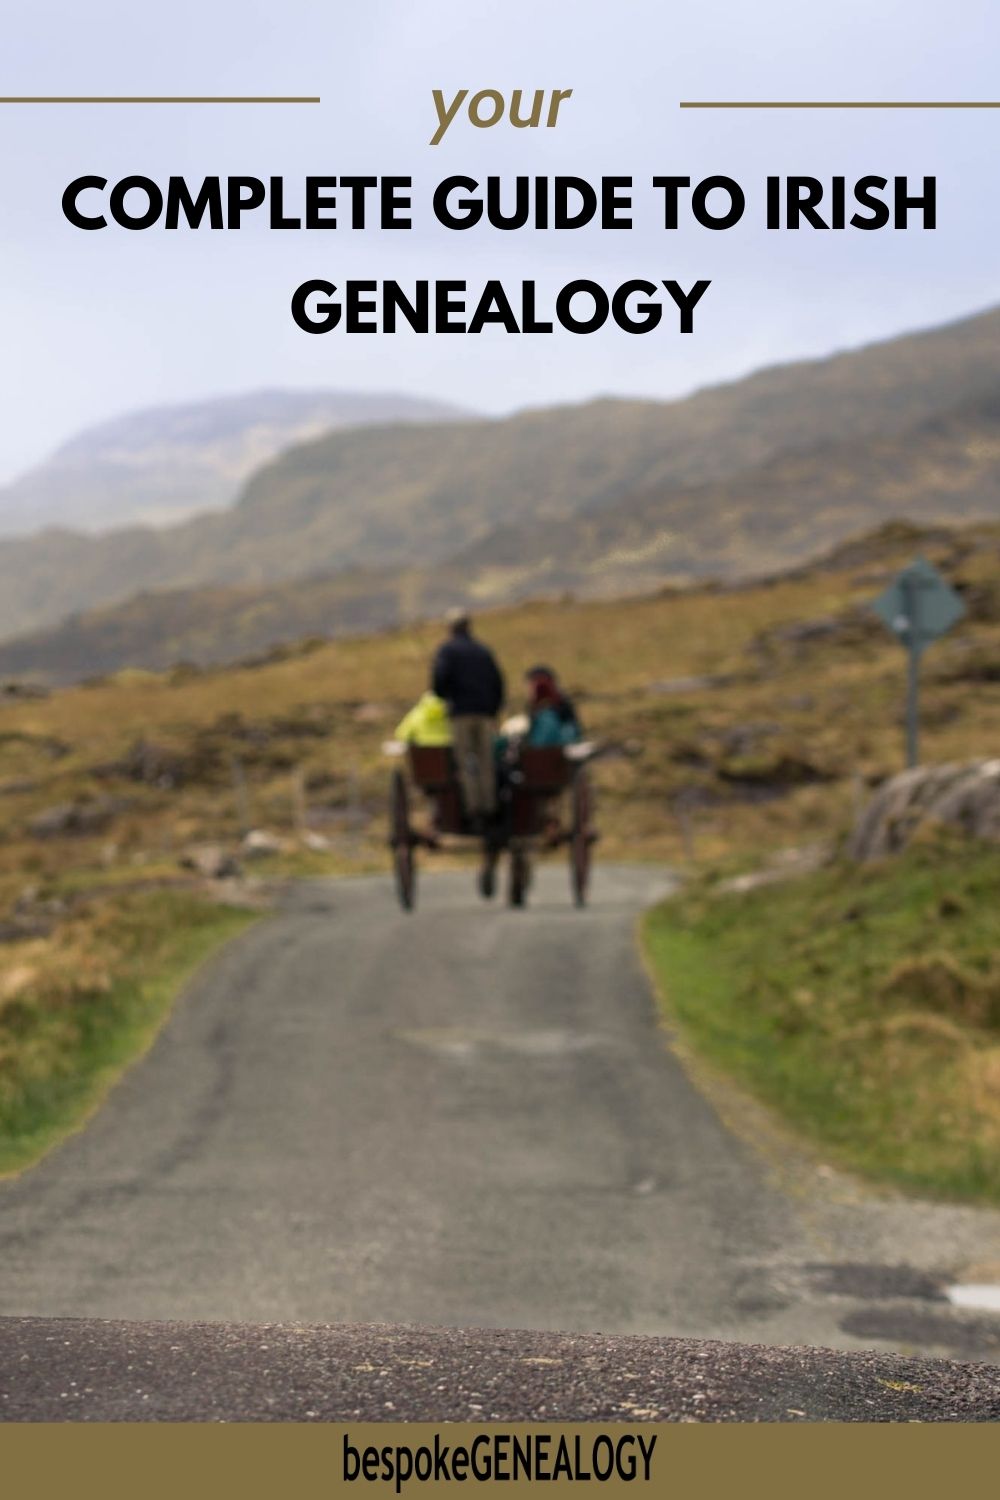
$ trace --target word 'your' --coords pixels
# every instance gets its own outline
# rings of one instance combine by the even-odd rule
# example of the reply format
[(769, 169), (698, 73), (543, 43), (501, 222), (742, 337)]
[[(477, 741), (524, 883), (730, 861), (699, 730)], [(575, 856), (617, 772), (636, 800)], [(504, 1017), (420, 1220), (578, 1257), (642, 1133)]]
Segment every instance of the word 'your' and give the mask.
[[(482, 129), (494, 127), (503, 119), (507, 108), (503, 94), (496, 89), (484, 89), (475, 93), (469, 101), (467, 110), (469, 121), (474, 127)], [(524, 91), (518, 88), (512, 92), (509, 110), (509, 123), (517, 129), (536, 128), (541, 125), (546, 93), (544, 89), (534, 91), (529, 112), (523, 113)], [(438, 145), (468, 97), (468, 89), (459, 90), (450, 104), (446, 104), (443, 90), (434, 89), (432, 94), (439, 125), (430, 141), (431, 145)], [(560, 104), (572, 95), (572, 89), (552, 90), (545, 122), (547, 129), (556, 126)]]

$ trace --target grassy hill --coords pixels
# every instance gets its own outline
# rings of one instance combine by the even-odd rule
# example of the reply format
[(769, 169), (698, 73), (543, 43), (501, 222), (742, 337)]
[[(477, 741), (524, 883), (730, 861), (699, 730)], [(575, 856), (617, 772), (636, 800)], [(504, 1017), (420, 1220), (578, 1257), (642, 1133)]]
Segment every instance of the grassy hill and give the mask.
[[(484, 604), (558, 591), (608, 595), (691, 578), (748, 576), (794, 562), (879, 520), (903, 514), (918, 520), (964, 520), (996, 514), (1000, 480), (1000, 369), (996, 357), (1000, 311), (815, 363), (782, 367), (672, 403), (611, 401), (525, 413), (500, 421), (352, 429), (291, 448), (253, 475), (234, 509), (156, 531), (137, 528), (92, 538), (67, 531), (0, 543), (0, 634), (34, 637), (0, 659), (0, 671), (31, 667), (58, 675), (115, 664), (164, 663), (162, 620), (173, 618), (185, 627), (170, 632), (176, 655), (219, 661), (306, 630), (329, 633), (402, 621), (458, 591)], [(42, 633), (62, 617), (97, 609), (52, 637)], [(173, 601), (135, 600), (139, 592), (175, 592)], [(114, 617), (108, 608), (128, 600), (127, 614)]]
[[(899, 767), (902, 755), (903, 653), (866, 607), (894, 570), (921, 551), (939, 564), (967, 599), (969, 618), (927, 657), (924, 714), (928, 758), (944, 760), (990, 750), (1000, 736), (1000, 692), (994, 669), (1000, 650), (1000, 525), (960, 529), (891, 527), (837, 549), (818, 562), (752, 585), (706, 586), (617, 601), (541, 601), (483, 614), (479, 629), (500, 654), (517, 695), (519, 670), (535, 659), (553, 659), (579, 702), (588, 729), (609, 743), (599, 771), (612, 849), (672, 859), (686, 848), (684, 824), (693, 820), (696, 852), (715, 859), (803, 835), (821, 839), (840, 826), (863, 788)], [(422, 689), (439, 626), (418, 626), (333, 642), (307, 641), (226, 669), (182, 667), (159, 674), (130, 670), (41, 696), (0, 698), (0, 792), (5, 812), (0, 850), (30, 853), (41, 874), (61, 867), (67, 849), (88, 858), (111, 839), (120, 857), (149, 859), (188, 840), (232, 837), (239, 817), (230, 774), (233, 756), (245, 766), (254, 822), (289, 829), (293, 770), (315, 783), (319, 819), (345, 809), (352, 784), (363, 807), (378, 809), (385, 786), (379, 745)], [(24, 834), (30, 819), (51, 805), (108, 797), (125, 799), (90, 844), (84, 835), (64, 845)], [(146, 755), (132, 756), (139, 741), (161, 750), (171, 783), (161, 787)]]
[(735, 893), (706, 878), (646, 918), (647, 951), (660, 980), (668, 1014), (693, 1049), (772, 1107), (829, 1160), (921, 1194), (1000, 1203), (1000, 969), (996, 939), (996, 848), (938, 834), (912, 847), (894, 863), (860, 869), (843, 861), (788, 882)]

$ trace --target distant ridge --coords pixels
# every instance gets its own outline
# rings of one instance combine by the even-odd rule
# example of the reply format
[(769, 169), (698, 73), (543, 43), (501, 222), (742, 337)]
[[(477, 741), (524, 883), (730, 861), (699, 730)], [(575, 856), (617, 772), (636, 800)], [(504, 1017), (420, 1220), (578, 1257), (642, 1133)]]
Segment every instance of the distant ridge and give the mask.
[(95, 532), (123, 525), (160, 524), (231, 504), (248, 474), (286, 447), (337, 428), (393, 422), (455, 420), (464, 414), (456, 407), (408, 396), (324, 391), (263, 390), (244, 394), (147, 408), (92, 426), (64, 443), (49, 459), (0, 489), (0, 535), (22, 534), (50, 527), (69, 527)]
[(167, 664), (166, 652), (217, 662), (305, 633), (373, 630), (414, 619), (460, 597), (479, 607), (563, 592), (609, 597), (687, 581), (763, 577), (892, 519), (951, 524), (1000, 517), (1000, 311), (993, 310), (956, 324), (805, 364), (783, 366), (673, 402), (612, 400), (523, 412), (505, 419), (355, 426), (288, 448), (251, 475), (232, 509), (156, 530), (134, 527), (95, 537), (67, 531), (0, 542), (0, 635), (20, 638), (0, 651), (0, 670), (81, 674), (128, 663)]

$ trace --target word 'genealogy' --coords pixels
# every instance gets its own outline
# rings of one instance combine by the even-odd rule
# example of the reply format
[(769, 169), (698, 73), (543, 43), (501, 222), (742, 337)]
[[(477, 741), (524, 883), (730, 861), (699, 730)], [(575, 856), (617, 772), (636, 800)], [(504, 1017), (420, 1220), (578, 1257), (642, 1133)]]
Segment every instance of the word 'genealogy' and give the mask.
[[(436, 225), (450, 233), (501, 235), (515, 231), (617, 233), (634, 230), (637, 211), (649, 213), (648, 227), (670, 234), (689, 227), (723, 233), (750, 219), (768, 231), (936, 228), (936, 178), (870, 175), (858, 178), (766, 175), (755, 205), (737, 179), (721, 174), (695, 179), (683, 174), (653, 175), (645, 186), (648, 201), (637, 205), (633, 176), (604, 174), (593, 181), (577, 175), (446, 176), (433, 186), (425, 201), (410, 175), (308, 175), (293, 183), (281, 176), (125, 177), (113, 183), (97, 173), (78, 177), (63, 191), (62, 212), (79, 231), (235, 231), (247, 225), (274, 231), (407, 231), (423, 224), (421, 205)], [(584, 275), (542, 293), (532, 279), (508, 290), (499, 279), (487, 279), (470, 293), (467, 281), (455, 277), (410, 282), (321, 275), (305, 278), (290, 298), (292, 318), (307, 333), (481, 333), (491, 328), (511, 333), (592, 333), (608, 324), (630, 334), (643, 334), (661, 326), (668, 310), (679, 333), (693, 333), (695, 309), (712, 283), (706, 279), (643, 274), (637, 271), (610, 289)], [(465, 107), (469, 124), (482, 130), (505, 122), (515, 129), (554, 128), (570, 90), (541, 91), (529, 103), (515, 90), (508, 112), (500, 90), (459, 91), (450, 101), (435, 89), (433, 99), (438, 124), (430, 145), (439, 144)]]

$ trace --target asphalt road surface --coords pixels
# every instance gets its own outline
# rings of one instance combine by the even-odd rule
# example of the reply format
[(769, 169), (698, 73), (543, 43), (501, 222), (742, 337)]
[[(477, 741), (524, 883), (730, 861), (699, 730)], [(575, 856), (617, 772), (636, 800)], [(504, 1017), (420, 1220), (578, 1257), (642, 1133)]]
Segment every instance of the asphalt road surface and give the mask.
[(597, 1421), (635, 1424), (656, 1421), (994, 1421), (1000, 1419), (1000, 1370), (994, 1366), (801, 1348), (777, 1348), (687, 1340), (417, 1327), (189, 1324), (0, 1319), (0, 1421), (385, 1421)]
[(200, 974), (147, 1058), (129, 1071), (88, 1127), (19, 1179), (0, 1184), (0, 1316), (421, 1325), (658, 1335), (889, 1350), (1000, 1362), (1000, 1318), (951, 1309), (940, 1288), (973, 1264), (1000, 1263), (1000, 1215), (859, 1196), (827, 1174), (788, 1188), (752, 1145), (731, 1134), (670, 1051), (635, 950), (635, 917), (667, 884), (654, 869), (600, 867), (592, 907), (583, 914), (570, 907), (564, 870), (544, 870), (526, 912), (480, 904), (467, 874), (426, 878), (416, 914), (400, 913), (386, 880), (332, 882), (297, 888), (284, 910), (243, 935)]

